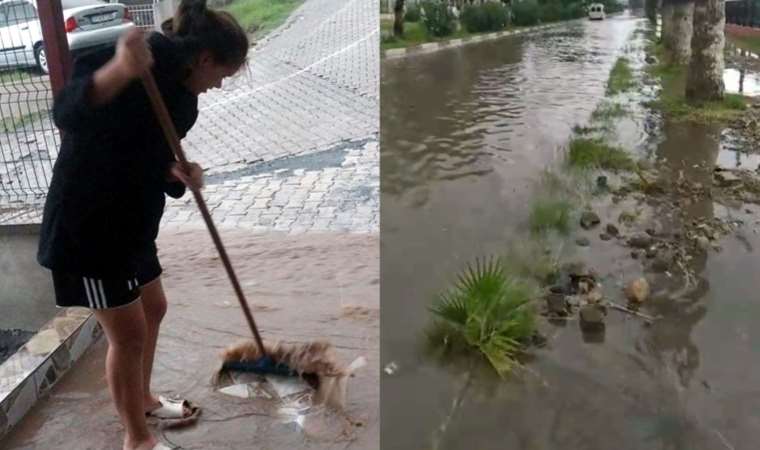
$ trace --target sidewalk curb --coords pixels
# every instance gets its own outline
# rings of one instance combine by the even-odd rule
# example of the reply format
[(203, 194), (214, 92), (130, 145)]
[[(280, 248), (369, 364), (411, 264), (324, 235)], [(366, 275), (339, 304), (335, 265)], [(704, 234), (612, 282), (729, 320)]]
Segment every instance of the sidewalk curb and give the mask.
[(394, 49), (390, 49), (382, 51), (382, 57), (385, 59), (396, 59), (423, 54), (433, 53), (441, 50), (460, 47), (475, 43), (490, 41), (512, 36), (516, 36), (548, 29), (585, 19), (574, 19), (576, 20), (558, 22), (513, 30), (502, 31), (485, 34), (480, 34), (464, 38), (460, 38), (439, 42), (426, 43), (410, 47)]

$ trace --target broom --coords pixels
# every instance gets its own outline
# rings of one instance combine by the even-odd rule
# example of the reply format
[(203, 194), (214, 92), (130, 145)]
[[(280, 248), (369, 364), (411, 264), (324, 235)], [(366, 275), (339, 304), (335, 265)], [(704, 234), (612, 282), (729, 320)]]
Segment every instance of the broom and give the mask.
[[(244, 356), (249, 358), (233, 360), (230, 356), (225, 356), (225, 365), (223, 369), (251, 371), (263, 375), (270, 374), (290, 376), (304, 372), (295, 370), (288, 365), (287, 360), (273, 358), (263, 342), (250, 309), (226, 251), (204, 200), (199, 189), (190, 187), (196, 202), (213, 240), (237, 297), (251, 331), (254, 337), (257, 351), (251, 352), (250, 343), (239, 344), (248, 350)], [(183, 166), (187, 166), (188, 162), (181, 146), (179, 138), (152, 73), (147, 70), (142, 77), (142, 83), (147, 92), (154, 112), (159, 122), (165, 136), (177, 159)]]

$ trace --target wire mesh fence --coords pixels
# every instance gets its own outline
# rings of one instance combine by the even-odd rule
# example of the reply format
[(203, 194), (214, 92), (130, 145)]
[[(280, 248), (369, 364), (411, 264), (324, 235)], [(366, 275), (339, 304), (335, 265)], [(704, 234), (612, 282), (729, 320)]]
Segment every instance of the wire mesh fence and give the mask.
[(51, 119), (52, 96), (41, 28), (35, 5), (28, 1), (20, 0), (0, 3), (0, 206), (11, 204), (37, 202), (43, 198), (48, 186), (53, 162), (57, 155), (59, 137)]
[(730, 24), (753, 27), (760, 27), (760, 3), (756, 0), (742, 0), (740, 1), (730, 1), (726, 2), (726, 22)]
[[(60, 135), (52, 120), (53, 96), (48, 72), (53, 66), (49, 67), (39, 14), (34, 0), (5, 0), (0, 3), (0, 223), (7, 222), (15, 210), (39, 209), (43, 202), (49, 186), (54, 163), (58, 155)], [(106, 5), (92, 0), (60, 0), (63, 13), (62, 23), (72, 54), (102, 46), (113, 45), (122, 33), (135, 25), (125, 7), (119, 4)], [(143, 13), (144, 5), (133, 5), (144, 24), (153, 17)]]
[(150, 30), (154, 28), (155, 19), (154, 18), (154, 11), (152, 3), (127, 5), (130, 15), (136, 26), (146, 30)]

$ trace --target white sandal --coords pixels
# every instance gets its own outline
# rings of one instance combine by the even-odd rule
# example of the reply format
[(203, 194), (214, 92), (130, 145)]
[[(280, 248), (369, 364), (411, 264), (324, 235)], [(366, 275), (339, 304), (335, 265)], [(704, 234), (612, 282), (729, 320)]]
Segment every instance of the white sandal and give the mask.
[(173, 450), (173, 449), (160, 442), (154, 446), (152, 450)]
[[(186, 400), (177, 400), (168, 398), (163, 396), (159, 396), (159, 400), (161, 404), (159, 407), (146, 413), (146, 417), (150, 420), (157, 421), (164, 428), (188, 425), (196, 421), (201, 412), (200, 408), (192, 404)], [(189, 414), (185, 415), (186, 410)]]

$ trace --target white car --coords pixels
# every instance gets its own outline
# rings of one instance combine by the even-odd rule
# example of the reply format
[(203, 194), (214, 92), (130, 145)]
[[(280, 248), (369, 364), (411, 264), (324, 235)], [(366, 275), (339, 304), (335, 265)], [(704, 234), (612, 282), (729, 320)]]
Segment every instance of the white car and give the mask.
[[(43, 41), (41, 26), (37, 12), (37, 2), (50, 0), (0, 0), (0, 69), (38, 67), (44, 74), (49, 72)], [(74, 54), (83, 50), (106, 45), (113, 45), (124, 32), (135, 26), (126, 7), (121, 4), (111, 4), (98, 0), (61, 0), (66, 34), (70, 51)]]
[(589, 6), (589, 20), (604, 20), (605, 16), (604, 5), (599, 3), (594, 3)]

